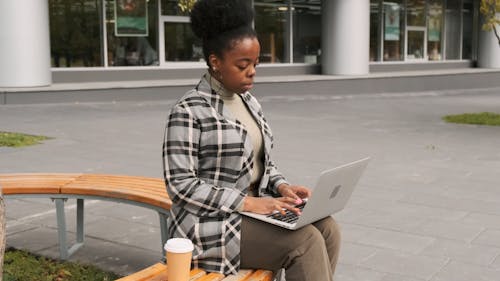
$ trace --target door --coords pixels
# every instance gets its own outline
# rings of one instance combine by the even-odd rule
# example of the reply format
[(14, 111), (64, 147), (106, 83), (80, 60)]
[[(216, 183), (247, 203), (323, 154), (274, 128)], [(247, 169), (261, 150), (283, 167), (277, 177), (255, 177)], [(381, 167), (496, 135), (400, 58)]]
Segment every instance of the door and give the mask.
[(427, 49), (427, 44), (426, 40), (427, 36), (427, 32), (425, 27), (407, 26), (406, 37), (407, 41), (405, 53), (405, 59), (408, 61), (421, 61), (426, 59)]
[(410, 61), (421, 61), (426, 60), (427, 48), (427, 33), (426, 20), (427, 22), (426, 13), (426, 0), (407, 0), (406, 3), (407, 4), (406, 15), (407, 28), (406, 29), (405, 60)]

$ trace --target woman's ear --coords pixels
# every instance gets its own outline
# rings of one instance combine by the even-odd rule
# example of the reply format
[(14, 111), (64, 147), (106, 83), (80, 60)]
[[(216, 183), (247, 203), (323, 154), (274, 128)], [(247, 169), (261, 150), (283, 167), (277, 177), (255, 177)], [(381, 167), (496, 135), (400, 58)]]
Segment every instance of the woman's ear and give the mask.
[(220, 71), (220, 60), (215, 54), (211, 54), (208, 59), (209, 59), (209, 63), (210, 67), (213, 72), (217, 72)]

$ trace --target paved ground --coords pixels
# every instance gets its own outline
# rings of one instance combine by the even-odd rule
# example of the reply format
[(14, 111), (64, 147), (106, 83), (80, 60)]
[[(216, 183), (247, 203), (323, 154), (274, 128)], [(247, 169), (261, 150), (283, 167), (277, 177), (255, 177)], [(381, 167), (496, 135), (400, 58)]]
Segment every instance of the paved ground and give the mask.
[[(423, 280), (444, 281), (500, 280), (500, 187), (498, 178), (500, 167), (500, 127), (488, 127), (446, 124), (439, 118), (446, 114), (469, 112), (498, 111), (500, 107), (500, 89), (414, 93), (341, 96), (333, 94), (329, 96), (303, 95), (290, 89), (276, 89), (272, 95), (256, 92), (276, 136), (275, 160), (291, 181), (312, 186), (316, 176), (321, 170), (369, 155), (373, 158), (348, 207), (336, 216), (342, 227), (343, 238), (342, 251), (336, 277), (340, 281), (419, 281)], [(0, 172), (69, 172), (112, 173), (161, 177), (161, 143), (166, 112), (174, 101), (167, 100), (159, 102), (137, 102), (18, 105), (0, 106), (0, 130), (46, 135), (54, 138), (41, 145), (20, 149), (0, 148)], [(140, 208), (98, 201), (86, 202), (86, 245), (70, 259), (79, 261), (90, 262), (122, 274), (130, 273), (158, 261), (161, 257), (157, 214)], [(51, 256), (57, 256), (57, 244), (54, 207), (48, 200), (19, 200), (7, 199), (8, 245)], [(74, 207), (70, 201), (67, 213), (74, 214)], [(74, 227), (72, 216), (68, 216), (68, 226)]]

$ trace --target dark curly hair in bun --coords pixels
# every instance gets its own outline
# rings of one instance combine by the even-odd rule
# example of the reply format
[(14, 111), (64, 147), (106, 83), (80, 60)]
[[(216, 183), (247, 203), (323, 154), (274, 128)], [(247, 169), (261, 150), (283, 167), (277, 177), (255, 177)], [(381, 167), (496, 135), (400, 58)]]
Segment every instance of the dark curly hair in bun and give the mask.
[(195, 35), (203, 40), (203, 53), (208, 66), (210, 66), (209, 61), (210, 54), (214, 54), (222, 59), (223, 52), (232, 49), (237, 41), (246, 38), (255, 38), (258, 36), (252, 26), (252, 22), (254, 18), (254, 12), (250, 0), (198, 0), (193, 8), (191, 12), (191, 27)]

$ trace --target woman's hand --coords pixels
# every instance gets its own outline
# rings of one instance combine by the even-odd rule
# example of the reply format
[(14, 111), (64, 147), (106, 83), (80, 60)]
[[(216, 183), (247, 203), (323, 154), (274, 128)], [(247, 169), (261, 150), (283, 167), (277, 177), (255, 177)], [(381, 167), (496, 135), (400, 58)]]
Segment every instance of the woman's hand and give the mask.
[(243, 207), (243, 211), (246, 211), (261, 214), (270, 214), (274, 212), (279, 212), (284, 215), (285, 214), (285, 210), (289, 210), (297, 214), (300, 214), (300, 210), (294, 207), (296, 204), (296, 199), (289, 197), (281, 197), (277, 198), (269, 197), (255, 197), (247, 196), (244, 200)]
[(311, 191), (307, 187), (295, 185), (282, 184), (280, 185), (279, 185), (277, 189), (280, 194), (284, 197), (288, 197), (292, 198), (296, 200), (295, 205), (302, 203), (302, 200), (311, 196)]

